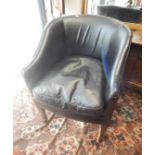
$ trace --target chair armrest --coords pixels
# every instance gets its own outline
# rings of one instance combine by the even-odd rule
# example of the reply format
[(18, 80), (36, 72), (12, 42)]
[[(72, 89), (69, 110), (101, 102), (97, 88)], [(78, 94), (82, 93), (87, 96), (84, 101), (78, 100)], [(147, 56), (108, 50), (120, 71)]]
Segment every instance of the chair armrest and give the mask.
[(23, 74), (25, 81), (30, 89), (32, 89), (41, 78), (49, 71), (50, 71), (54, 64), (55, 64), (60, 61), (60, 60), (66, 56), (66, 50), (67, 52), (65, 45), (65, 35), (63, 21), (58, 19), (56, 19), (47, 25), (42, 34), (42, 36), (37, 49), (35, 53), (34, 57), (31, 63), (23, 69)]
[[(108, 54), (104, 57), (104, 70), (106, 78), (105, 98), (105, 102), (107, 106), (111, 101), (112, 101), (117, 99), (119, 95), (120, 91), (120, 87), (122, 82), (123, 75), (126, 63), (127, 58), (129, 53), (131, 43), (132, 35), (131, 31), (130, 31), (127, 27), (128, 31), (126, 31), (125, 26), (120, 26), (119, 30), (118, 30), (112, 38), (111, 41), (110, 45), (108, 50), (109, 50)], [(126, 34), (124, 38), (121, 37), (121, 33), (122, 34), (124, 33)]]

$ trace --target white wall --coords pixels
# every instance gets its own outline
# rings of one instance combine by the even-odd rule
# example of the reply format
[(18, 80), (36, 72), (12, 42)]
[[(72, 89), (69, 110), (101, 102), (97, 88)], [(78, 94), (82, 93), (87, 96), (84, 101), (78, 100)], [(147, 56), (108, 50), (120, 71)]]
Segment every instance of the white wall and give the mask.
[[(36, 50), (38, 43), (39, 42), (42, 30), (42, 25), (38, 7), (37, 0), (19, 0), (16, 2), (15, 0), (16, 5), (14, 6), (15, 14), (13, 24), (12, 22), (10, 28), (14, 27), (12, 30), (14, 34), (13, 40), (12, 40), (14, 43), (11, 51), (9, 52), (13, 53), (14, 59), (14, 71), (15, 77), (19, 72), (20, 74), (21, 70), (29, 60), (31, 60), (32, 57)], [(10, 17), (11, 19), (11, 15), (10, 13)]]

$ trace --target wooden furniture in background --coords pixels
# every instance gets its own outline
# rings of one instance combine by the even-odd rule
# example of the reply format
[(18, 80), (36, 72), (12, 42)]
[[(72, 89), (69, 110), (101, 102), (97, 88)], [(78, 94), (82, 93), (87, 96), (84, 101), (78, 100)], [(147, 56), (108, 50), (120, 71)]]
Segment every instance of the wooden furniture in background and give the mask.
[(62, 13), (65, 14), (65, 0), (62, 0)]
[(141, 91), (142, 89), (142, 26), (141, 24), (127, 23), (126, 23), (130, 29), (131, 29), (133, 33), (132, 42), (129, 54), (126, 65), (124, 76), (124, 82), (125, 86), (126, 86), (133, 89)]
[(86, 15), (87, 14), (88, 4), (88, 0), (83, 0), (82, 10), (82, 14)]
[(142, 25), (141, 24), (129, 23), (126, 22), (125, 24), (130, 28), (133, 33), (132, 42), (134, 44), (142, 45)]

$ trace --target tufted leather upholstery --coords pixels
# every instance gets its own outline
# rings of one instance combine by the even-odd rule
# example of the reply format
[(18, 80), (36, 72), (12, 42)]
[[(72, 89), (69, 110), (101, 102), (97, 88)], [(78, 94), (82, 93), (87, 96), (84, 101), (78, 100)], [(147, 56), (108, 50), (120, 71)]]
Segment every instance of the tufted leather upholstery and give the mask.
[(36, 101), (43, 107), (50, 110), (75, 119), (85, 121), (97, 123), (103, 123), (108, 121), (111, 117), (119, 92), (120, 84), (125, 63), (128, 53), (131, 41), (131, 32), (126, 26), (116, 20), (110, 18), (98, 16), (88, 16), (69, 16), (57, 18), (47, 25), (44, 31), (36, 53), (33, 60), (24, 70), (24, 78)]
[(106, 5), (98, 5), (97, 8), (97, 14), (100, 15), (116, 18), (117, 19), (125, 22), (136, 23), (142, 23), (142, 11), (143, 10), (129, 7), (122, 7), (118, 6)]

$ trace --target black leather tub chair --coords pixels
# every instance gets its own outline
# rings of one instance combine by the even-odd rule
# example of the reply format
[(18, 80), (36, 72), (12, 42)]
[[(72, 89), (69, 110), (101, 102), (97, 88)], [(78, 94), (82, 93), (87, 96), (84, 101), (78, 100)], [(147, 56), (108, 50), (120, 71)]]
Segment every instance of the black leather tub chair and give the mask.
[(125, 22), (136, 23), (142, 23), (142, 11), (143, 10), (139, 9), (128, 7), (115, 6), (111, 5), (98, 5), (97, 8), (97, 14), (100, 15), (116, 18), (117, 19)]
[(28, 66), (24, 68), (24, 78), (28, 87), (32, 93), (34, 101), (39, 109), (46, 122), (47, 120), (44, 109), (45, 109), (76, 120), (100, 124), (99, 133), (97, 140), (98, 142), (100, 140), (100, 136), (104, 128), (110, 121), (118, 96), (119, 96), (121, 80), (123, 71), (128, 54), (131, 40), (131, 32), (127, 27), (118, 21), (111, 18), (98, 16), (92, 16), (88, 15), (86, 16), (68, 16), (55, 19), (47, 25), (43, 32), (37, 51), (32, 61)]

